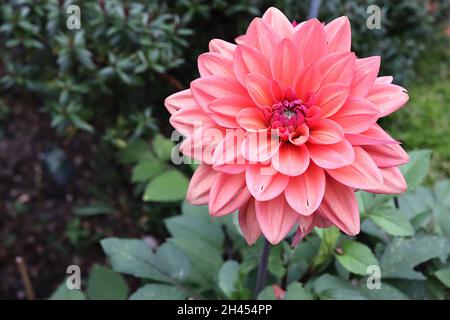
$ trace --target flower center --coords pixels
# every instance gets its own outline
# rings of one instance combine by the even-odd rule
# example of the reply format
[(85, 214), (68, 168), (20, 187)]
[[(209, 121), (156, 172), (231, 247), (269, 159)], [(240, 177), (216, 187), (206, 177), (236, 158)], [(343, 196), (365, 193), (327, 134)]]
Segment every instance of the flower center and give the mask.
[(278, 130), (282, 139), (287, 139), (290, 133), (296, 132), (297, 128), (305, 123), (305, 119), (306, 115), (307, 107), (299, 98), (294, 100), (284, 100), (280, 102), (276, 102), (272, 107), (272, 113), (270, 119), (271, 128)]

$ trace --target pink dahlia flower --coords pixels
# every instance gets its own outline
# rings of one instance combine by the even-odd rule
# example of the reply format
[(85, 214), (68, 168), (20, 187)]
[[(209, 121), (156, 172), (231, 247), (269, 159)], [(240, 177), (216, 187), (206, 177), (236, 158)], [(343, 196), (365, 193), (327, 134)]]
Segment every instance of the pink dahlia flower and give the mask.
[(171, 115), (170, 123), (186, 137), (180, 148), (185, 155), (201, 162), (190, 183), (187, 195), (188, 202), (197, 205), (208, 204), (210, 215), (221, 216), (238, 211), (239, 224), (246, 240), (252, 245), (262, 233), (273, 245), (279, 243), (294, 227), (298, 226), (295, 240), (299, 240), (316, 226), (323, 228), (334, 225), (349, 235), (356, 235), (360, 229), (360, 220), (355, 191), (359, 189), (374, 193), (403, 193), (406, 189), (406, 183), (397, 167), (408, 161), (408, 155), (395, 140), (377, 124), (377, 120), (397, 110), (408, 101), (405, 88), (393, 84), (390, 76), (378, 77), (380, 57), (357, 58), (351, 50), (351, 32), (349, 20), (344, 16), (323, 25), (315, 18), (294, 26), (277, 8), (269, 8), (263, 16), (252, 21), (245, 34), (236, 39), (236, 44), (217, 39), (210, 41), (209, 52), (200, 55), (198, 59), (200, 78), (192, 81), (189, 89), (176, 93), (166, 99), (165, 104)]

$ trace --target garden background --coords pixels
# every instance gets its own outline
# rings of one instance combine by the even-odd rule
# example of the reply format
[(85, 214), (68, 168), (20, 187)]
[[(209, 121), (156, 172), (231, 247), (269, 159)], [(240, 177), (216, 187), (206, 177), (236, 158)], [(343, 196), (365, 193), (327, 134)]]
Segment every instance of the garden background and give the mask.
[[(190, 206), (183, 202), (188, 181), (196, 166), (175, 166), (170, 162), (172, 129), (163, 102), (168, 95), (185, 88), (197, 77), (197, 56), (207, 50), (209, 39), (218, 38), (230, 41), (241, 34), (254, 16), (259, 16), (270, 6), (276, 6), (292, 20), (301, 21), (307, 17), (309, 1), (287, 0), (272, 1), (242, 0), (118, 1), (58, 1), (6, 0), (0, 6), (0, 298), (21, 299), (34, 297), (43, 298), (101, 299), (106, 298), (226, 298), (239, 299), (256, 298), (253, 291), (261, 242), (249, 248), (242, 239), (233, 218), (210, 220), (206, 208)], [(396, 198), (358, 193), (362, 215), (362, 233), (355, 238), (348, 238), (332, 228), (315, 232), (294, 249), (285, 242), (270, 251), (268, 286), (258, 298), (327, 299), (449, 299), (450, 273), (450, 138), (450, 79), (449, 75), (450, 47), (449, 1), (401, 0), (389, 1), (331, 0), (321, 2), (319, 20), (327, 22), (341, 15), (348, 15), (352, 28), (352, 48), (361, 57), (379, 54), (382, 58), (382, 75), (394, 75), (394, 82), (407, 88), (410, 96), (408, 104), (398, 112), (382, 121), (382, 125), (411, 153), (411, 162), (402, 168), (409, 185), (409, 192)], [(79, 265), (82, 272), (82, 290), (67, 290), (64, 282), (67, 265)], [(366, 267), (373, 264), (381, 266), (383, 283), (381, 290), (367, 290), (366, 285)], [(366, 25), (367, 6), (376, 3), (381, 9), (381, 29), (369, 30)], [(68, 30), (66, 7), (77, 3), (81, 9), (81, 30)], [(25, 290), (24, 274), (28, 275), (32, 289)], [(272, 285), (282, 288), (286, 293), (274, 290)]]

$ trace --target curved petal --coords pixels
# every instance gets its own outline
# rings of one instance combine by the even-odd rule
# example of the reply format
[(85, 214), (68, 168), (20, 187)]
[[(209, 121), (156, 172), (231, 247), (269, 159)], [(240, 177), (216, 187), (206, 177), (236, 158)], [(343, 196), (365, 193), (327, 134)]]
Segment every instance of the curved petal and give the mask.
[(204, 205), (208, 204), (209, 193), (215, 181), (217, 174), (209, 165), (201, 164), (194, 173), (190, 181), (188, 189), (186, 198), (189, 203), (193, 205)]
[(270, 26), (260, 18), (254, 18), (250, 24), (246, 32), (244, 40), (246, 45), (254, 47), (267, 57), (270, 58), (272, 54), (272, 52), (279, 40), (278, 36)]
[(209, 196), (209, 201), (208, 206), (210, 215), (215, 216), (222, 216), (233, 212), (242, 207), (250, 198), (250, 193), (249, 193), (245, 183), (245, 175), (244, 173), (233, 175), (218, 173), (217, 177), (211, 189)]
[(239, 210), (238, 217), (239, 225), (245, 239), (249, 245), (254, 244), (258, 239), (261, 234), (261, 230), (258, 223), (256, 215), (256, 209), (255, 200), (253, 197)]
[(380, 187), (383, 183), (383, 178), (380, 171), (368, 153), (361, 147), (354, 147), (355, 159), (353, 163), (347, 166), (335, 169), (328, 169), (327, 173), (337, 181), (349, 187), (357, 189), (367, 189)]
[(376, 79), (380, 69), (381, 58), (378, 56), (375, 56), (362, 59), (357, 59), (355, 65), (355, 71), (352, 82), (351, 86), (350, 95), (356, 97), (364, 97), (368, 94), (374, 83)]
[(321, 81), (322, 81), (322, 77), (321, 73), (317, 64), (311, 64), (303, 70), (298, 73), (294, 81), (294, 91), (296, 92), (297, 96), (304, 100), (306, 100), (308, 94), (316, 92), (320, 87)]
[(314, 125), (309, 131), (309, 137), (308, 142), (316, 144), (334, 144), (339, 142), (344, 139), (344, 132), (340, 125), (333, 121), (329, 119), (320, 119), (314, 123)]
[(210, 126), (203, 126), (196, 129), (192, 135), (188, 136), (180, 145), (180, 150), (184, 155), (188, 157), (199, 161), (208, 164), (212, 164), (212, 158), (215, 147), (221, 142), (224, 136), (223, 129), (218, 127)]
[(253, 101), (259, 106), (263, 107), (270, 106), (275, 102), (272, 95), (272, 85), (271, 81), (267, 78), (260, 74), (256, 73), (252, 73), (247, 76), (245, 82), (248, 92)]
[(399, 142), (395, 140), (387, 133), (377, 124), (373, 124), (370, 128), (363, 132), (356, 134), (346, 134), (345, 137), (352, 145), (370, 145), (391, 144), (399, 144)]
[(227, 42), (223, 40), (219, 39), (212, 39), (209, 43), (209, 51), (219, 53), (225, 57), (225, 58), (232, 59), (237, 46), (235, 44)]
[(252, 162), (264, 162), (272, 158), (274, 154), (279, 150), (280, 144), (279, 138), (274, 132), (266, 130), (262, 130), (258, 132), (250, 132), (245, 139), (241, 147), (241, 152), (244, 157), (248, 160)]
[(290, 179), (289, 183), (285, 191), (285, 196), (288, 203), (294, 210), (302, 215), (311, 215), (321, 204), (325, 190), (325, 175), (323, 170), (312, 163), (305, 172), (305, 173), (300, 176)]
[(320, 106), (321, 112), (322, 117), (326, 118), (332, 115), (338, 111), (343, 105), (346, 101), (348, 97), (349, 91), (349, 86), (344, 84), (336, 83), (330, 83), (320, 88), (317, 93), (316, 100), (316, 105)]
[(378, 119), (380, 113), (376, 107), (370, 102), (363, 99), (350, 97), (347, 101), (331, 118), (333, 121), (337, 122), (341, 126), (345, 133), (351, 133), (356, 134), (364, 131), (368, 129), (375, 124)]
[(183, 108), (191, 108), (191, 109), (197, 106), (197, 104), (193, 98), (192, 94), (190, 89), (186, 89), (175, 93), (166, 98), (164, 102), (165, 105), (170, 114), (174, 114), (177, 111)]
[(279, 172), (288, 176), (297, 176), (303, 173), (307, 168), (309, 164), (310, 160), (309, 153), (307, 147), (304, 145), (297, 146), (290, 143), (285, 143), (280, 146), (279, 152), (272, 157), (272, 163), (275, 169)]
[(246, 108), (241, 110), (235, 115), (237, 122), (241, 128), (254, 132), (267, 128), (267, 122), (265, 117), (262, 111), (256, 108)]
[(409, 160), (409, 156), (401, 146), (397, 144), (388, 144), (384, 145), (370, 145), (364, 146), (364, 150), (369, 153), (372, 158), (377, 166), (381, 168), (398, 166), (407, 163)]
[(250, 98), (242, 96), (229, 96), (216, 99), (207, 106), (210, 111), (209, 116), (219, 125), (226, 128), (239, 128), (239, 125), (236, 120), (236, 115), (240, 111), (248, 107), (254, 106), (253, 102)]
[(253, 73), (257, 73), (269, 78), (271, 77), (271, 71), (269, 61), (261, 52), (254, 48), (249, 46), (243, 45), (239, 45), (235, 53), (232, 66), (235, 75), (238, 80), (241, 84), (245, 86), (245, 79), (248, 74)]
[(322, 86), (331, 83), (339, 83), (344, 84), (350, 86), (354, 75), (356, 55), (352, 52), (338, 52), (327, 55), (318, 62), (320, 70), (322, 74)]
[(310, 19), (299, 28), (293, 35), (293, 42), (296, 44), (300, 54), (303, 58), (305, 65), (312, 63), (323, 57), (327, 52), (326, 36), (322, 25), (320, 21), (316, 19)]
[(206, 125), (212, 125), (213, 121), (203, 110), (196, 106), (192, 107), (186, 107), (181, 109), (177, 111), (171, 116), (169, 120), (172, 126), (178, 131), (185, 136), (189, 136), (193, 134), (195, 129), (199, 128)]
[(350, 188), (345, 186), (331, 178), (327, 177), (325, 193), (321, 206), (318, 209), (316, 213), (324, 217), (337, 227), (347, 234), (353, 236), (359, 233), (360, 229), (360, 219), (358, 205), (354, 191)]
[(396, 85), (384, 83), (375, 83), (372, 87), (367, 96), (366, 95), (366, 100), (370, 101), (377, 107), (380, 112), (380, 117), (383, 117), (395, 111), (404, 105), (405, 105), (409, 98), (408, 94), (406, 93), (406, 89)]
[(311, 214), (311, 216), (300, 216), (298, 220), (298, 226), (296, 231), (292, 240), (291, 247), (293, 247), (297, 246), (306, 235), (310, 233), (314, 226), (314, 218)]
[(243, 141), (245, 137), (245, 132), (241, 129), (230, 131), (228, 130), (224, 139), (215, 147), (212, 159), (213, 166), (214, 170), (230, 174), (235, 174), (244, 172), (246, 168), (248, 163), (246, 159), (242, 155), (240, 149)]
[(351, 31), (349, 19), (345, 16), (343, 16), (333, 20), (325, 25), (324, 29), (328, 45), (328, 52), (349, 52), (351, 48)]
[(283, 195), (281, 195), (276, 198), (269, 201), (259, 202), (261, 201), (256, 201), (256, 215), (262, 232), (269, 242), (275, 245), (282, 241), (293, 227), (297, 221), (299, 216), (287, 203)]
[(289, 141), (293, 144), (297, 146), (303, 145), (304, 144), (308, 141), (309, 137), (309, 127), (305, 124), (304, 124), (298, 128), (296, 132), (291, 134), (289, 137)]
[(287, 87), (292, 87), (294, 82), (297, 71), (303, 69), (303, 61), (301, 56), (299, 56), (295, 46), (290, 39), (284, 39), (277, 45), (271, 58), (270, 63), (272, 74), (274, 79), (279, 81)]
[(210, 52), (199, 55), (198, 60), (198, 66), (199, 72), (201, 77), (204, 77), (212, 75), (216, 75), (233, 76), (232, 67), (232, 60), (218, 53), (211, 53)]
[(271, 26), (275, 33), (281, 38), (286, 38), (290, 36), (294, 32), (294, 28), (291, 23), (288, 19), (281, 11), (274, 7), (270, 7), (266, 11), (262, 17), (262, 20), (266, 22), (270, 26)]
[(353, 148), (349, 142), (344, 140), (338, 143), (329, 145), (307, 144), (308, 149), (310, 153), (310, 157), (315, 164), (322, 168), (329, 169), (334, 169), (342, 167), (351, 164), (354, 160), (355, 156)]
[(381, 168), (379, 169), (383, 177), (383, 185), (377, 188), (373, 189), (369, 189), (365, 190), (372, 193), (389, 194), (399, 194), (407, 191), (407, 185), (405, 180), (401, 172), (398, 168), (394, 167), (388, 168)]
[(268, 167), (257, 165), (252, 165), (247, 168), (245, 178), (246, 176), (246, 183), (251, 194), (259, 201), (265, 201), (270, 200), (276, 197), (283, 192), (289, 182), (289, 177), (279, 173), (273, 171)]
[(208, 76), (199, 78), (191, 82), (191, 88), (192, 94), (194, 98), (198, 105), (202, 109), (207, 113), (209, 112), (208, 105), (216, 99), (218, 98), (230, 96), (231, 95), (236, 96), (241, 96), (248, 97), (247, 91), (237, 81), (234, 77), (224, 76)]

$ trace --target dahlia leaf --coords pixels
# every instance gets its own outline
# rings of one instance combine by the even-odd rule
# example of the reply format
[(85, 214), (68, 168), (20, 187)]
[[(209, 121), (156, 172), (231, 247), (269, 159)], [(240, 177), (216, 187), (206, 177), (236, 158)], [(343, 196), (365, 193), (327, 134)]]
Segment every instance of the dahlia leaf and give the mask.
[(224, 263), (219, 271), (218, 276), (218, 283), (219, 287), (227, 297), (233, 299), (237, 298), (238, 288), (237, 288), (239, 280), (239, 263), (233, 260), (229, 260)]
[(153, 140), (153, 149), (155, 153), (158, 158), (165, 161), (170, 159), (171, 157), (172, 150), (174, 146), (173, 142), (159, 134), (158, 133)]
[(115, 272), (109, 268), (104, 266), (100, 266), (96, 265), (91, 269), (87, 284), (87, 290), (86, 292), (89, 298), (89, 299), (102, 300), (123, 300), (128, 297), (129, 289), (127, 284), (124, 279), (122, 275)]
[(419, 150), (417, 151), (413, 151), (409, 153), (410, 158), (409, 162), (404, 165), (400, 167), (400, 169), (404, 176), (408, 186), (408, 190), (413, 190), (423, 181), (427, 174), (430, 164), (431, 150)]
[(188, 180), (183, 174), (176, 170), (172, 169), (161, 174), (152, 180), (148, 183), (143, 195), (143, 201), (153, 201), (166, 202), (177, 201), (182, 200), (185, 196), (188, 185)]
[(369, 214), (370, 218), (379, 226), (388, 233), (394, 236), (412, 236), (415, 232), (413, 227), (411, 223), (407, 217), (401, 211), (394, 208), (382, 208), (384, 209), (377, 210)]
[(336, 253), (335, 255), (337, 260), (340, 262), (342, 266), (350, 272), (360, 275), (367, 275), (367, 268), (373, 265), (378, 265), (378, 261), (369, 248), (365, 245), (361, 243), (354, 241), (345, 241), (342, 246), (343, 254)]
[(315, 298), (314, 297), (311, 292), (300, 283), (298, 282), (293, 282), (287, 287), (286, 292), (284, 299), (285, 300), (312, 300)]
[(387, 247), (382, 257), (380, 266), (381, 268), (383, 278), (396, 278), (418, 280), (424, 280), (427, 278), (420, 272), (413, 270), (414, 267), (424, 262), (434, 258), (440, 258), (441, 261), (445, 262), (450, 251), (450, 241), (448, 238), (444, 237), (428, 235), (419, 235), (411, 239), (401, 238), (395, 238)]
[(147, 284), (139, 289), (130, 296), (129, 300), (182, 300), (186, 299), (186, 294), (181, 291), (177, 288), (173, 286), (162, 284)]

